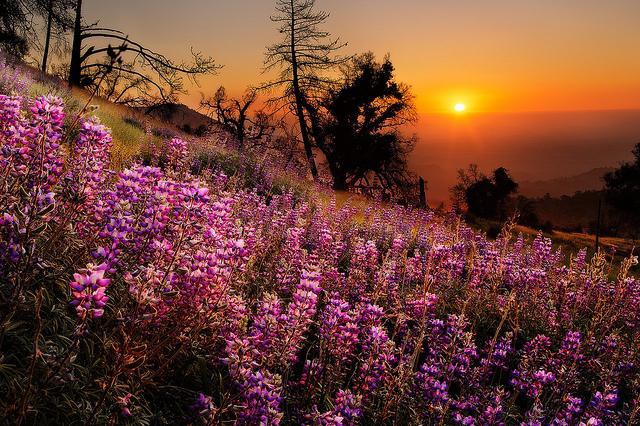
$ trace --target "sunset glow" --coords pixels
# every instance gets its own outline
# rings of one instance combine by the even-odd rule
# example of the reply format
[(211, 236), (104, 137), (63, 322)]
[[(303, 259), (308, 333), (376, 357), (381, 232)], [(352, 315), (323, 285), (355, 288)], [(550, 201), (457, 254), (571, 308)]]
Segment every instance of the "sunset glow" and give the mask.
[[(578, 0), (530, 2), (515, 2), (506, 0), (445, 2), (408, 0), (392, 2), (382, 0), (358, 1), (321, 0), (317, 7), (332, 11), (327, 30), (347, 43), (344, 55), (371, 50), (379, 57), (389, 53), (396, 68), (399, 80), (411, 84), (419, 114), (452, 113), (452, 105), (465, 102), (467, 113), (616, 109), (640, 108), (640, 55), (635, 54), (640, 34), (637, 18), (640, 14), (640, 2), (632, 0), (617, 0), (610, 2)], [(158, 0), (151, 9), (145, 1), (129, 2), (114, 0), (109, 2), (87, 1), (87, 20), (126, 29), (131, 37), (153, 40), (170, 56), (180, 59), (189, 59), (189, 46), (212, 55), (225, 66), (218, 75), (202, 79), (200, 87), (193, 87), (183, 101), (197, 107), (201, 93), (223, 83), (231, 94), (241, 94), (247, 85), (258, 84), (268, 78), (261, 71), (264, 49), (275, 37), (269, 15), (274, 12), (271, 1), (248, 0), (243, 2), (227, 0), (213, 2), (188, 0), (181, 8), (168, 0)], [(180, 41), (164, 29), (177, 23), (183, 27)], [(237, 25), (248, 21), (252, 25)], [(223, 39), (234, 43), (220, 43)]]
[(454, 110), (459, 113), (461, 113), (465, 112), (466, 108), (465, 104), (463, 103), (458, 103), (454, 105)]

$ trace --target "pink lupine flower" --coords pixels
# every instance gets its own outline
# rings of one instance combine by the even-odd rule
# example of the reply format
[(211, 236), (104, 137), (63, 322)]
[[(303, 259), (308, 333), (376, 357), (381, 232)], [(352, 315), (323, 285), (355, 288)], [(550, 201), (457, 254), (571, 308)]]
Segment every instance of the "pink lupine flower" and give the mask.
[(305, 334), (315, 315), (318, 296), (321, 290), (320, 285), (320, 276), (318, 272), (312, 271), (304, 271), (292, 297), (292, 301), (288, 306), (284, 318), (286, 318), (286, 327), (284, 333), (284, 338), (281, 346), (280, 353), (284, 362), (296, 361), (296, 354), (301, 344), (305, 338)]
[(188, 147), (187, 142), (179, 138), (173, 138), (168, 142), (167, 156), (169, 160), (169, 166), (171, 170), (175, 173), (184, 173), (187, 165)]
[(80, 319), (84, 319), (88, 316), (91, 318), (98, 318), (102, 316), (104, 312), (104, 308), (109, 299), (105, 294), (105, 292), (110, 283), (110, 279), (104, 278), (105, 271), (108, 267), (105, 263), (97, 266), (92, 265), (88, 265), (86, 269), (80, 271), (74, 274), (74, 280), (70, 283), (73, 299), (70, 304), (76, 308), (77, 315)]

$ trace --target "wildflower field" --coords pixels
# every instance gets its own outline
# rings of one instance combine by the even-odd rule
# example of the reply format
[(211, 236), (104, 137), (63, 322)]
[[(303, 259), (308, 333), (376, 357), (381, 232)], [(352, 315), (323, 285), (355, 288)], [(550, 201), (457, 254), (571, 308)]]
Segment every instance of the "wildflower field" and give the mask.
[(279, 184), (280, 158), (240, 170), (252, 179), (230, 176), (204, 160), (208, 147), (174, 138), (114, 170), (111, 131), (88, 113), (67, 113), (62, 99), (54, 96), (28, 97), (23, 88), (4, 82), (0, 106), (0, 417), (12, 424), (132, 424), (355, 425), (359, 424), (564, 425), (640, 424), (640, 281), (630, 273), (638, 261), (633, 257), (613, 266), (602, 252), (588, 259), (585, 251), (564, 254), (546, 238), (524, 239), (508, 223), (495, 241), (472, 229), (455, 216), (373, 202), (359, 209), (347, 202), (337, 207), (333, 193), (320, 187), (296, 193)]

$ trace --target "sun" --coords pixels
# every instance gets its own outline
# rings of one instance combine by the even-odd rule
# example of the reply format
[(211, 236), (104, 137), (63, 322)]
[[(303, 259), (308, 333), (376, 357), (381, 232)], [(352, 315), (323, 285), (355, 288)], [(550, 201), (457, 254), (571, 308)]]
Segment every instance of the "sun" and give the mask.
[(461, 113), (465, 111), (466, 109), (466, 105), (463, 103), (458, 103), (454, 105), (454, 110), (459, 113)]

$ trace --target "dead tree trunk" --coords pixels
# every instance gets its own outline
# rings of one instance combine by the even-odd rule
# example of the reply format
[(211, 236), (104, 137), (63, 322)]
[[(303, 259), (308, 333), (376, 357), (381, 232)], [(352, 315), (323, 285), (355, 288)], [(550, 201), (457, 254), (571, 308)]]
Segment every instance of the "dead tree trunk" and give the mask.
[(46, 32), (45, 43), (44, 47), (43, 58), (41, 68), (42, 72), (46, 74), (47, 70), (48, 57), (49, 53), (51, 36), (53, 19), (53, 0), (49, 0), (48, 5), (47, 27)]
[[(291, 61), (293, 76), (293, 87), (296, 105), (296, 112), (297, 114), (306, 157), (313, 179), (317, 181), (318, 179), (318, 173), (314, 157), (308, 129), (304, 114), (303, 103), (303, 95), (301, 92), (299, 81), (295, 34), (296, 36), (295, 25), (296, 25), (294, 12), (291, 16)], [(294, 9), (293, 0), (291, 0), (291, 8)]]
[(76, 7), (76, 11), (73, 38), (71, 57), (69, 75), (69, 81), (68, 79), (69, 86), (78, 85), (81, 83), (82, 63), (81, 53), (82, 47), (82, 0), (77, 0)]
[(419, 179), (420, 200), (420, 207), (424, 209), (428, 207), (426, 196), (426, 192), (425, 183), (424, 179), (421, 176)]

